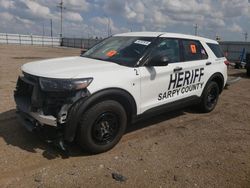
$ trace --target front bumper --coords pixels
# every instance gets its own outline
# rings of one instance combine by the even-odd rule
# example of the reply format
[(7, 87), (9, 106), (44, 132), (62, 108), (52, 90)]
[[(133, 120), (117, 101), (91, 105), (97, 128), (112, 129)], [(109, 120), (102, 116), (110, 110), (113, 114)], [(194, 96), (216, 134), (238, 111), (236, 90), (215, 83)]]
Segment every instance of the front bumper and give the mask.
[[(17, 111), (17, 114), (20, 122), (28, 131), (36, 133), (36, 135), (47, 143), (52, 144), (63, 151), (67, 151), (67, 146), (64, 141), (62, 131), (59, 131), (62, 129), (57, 129), (56, 127), (52, 126), (45, 126), (49, 124), (47, 124), (43, 126), (42, 127), (39, 121), (28, 114), (21, 111)], [(43, 120), (41, 121), (46, 121), (44, 120)]]
[(63, 128), (66, 123), (67, 119), (67, 115), (70, 108), (78, 99), (86, 96), (87, 90), (76, 91), (72, 92), (64, 93), (52, 93), (42, 91), (39, 85), (38, 77), (32, 76), (30, 75), (26, 76), (22, 77), (19, 77), (14, 95), (15, 100), (16, 104), (17, 113), (22, 124), (30, 131), (31, 131), (39, 127), (52, 127), (60, 129)]
[(42, 100), (41, 96), (41, 92), (39, 89), (38, 83), (34, 76), (33, 80), (23, 77), (19, 77), (16, 90), (14, 94), (15, 101), (16, 103), (16, 107), (19, 118), (22, 123), (28, 130), (32, 130), (36, 127), (38, 126), (47, 125), (55, 127), (57, 127), (57, 118), (51, 115), (44, 115), (42, 110), (36, 107), (40, 106), (34, 103), (39, 103), (36, 101), (40, 101)]
[(31, 124), (29, 123), (36, 125), (43, 125), (45, 124), (51, 126), (57, 127), (57, 118), (51, 115), (44, 115), (38, 112), (32, 112), (31, 109), (31, 105), (30, 100), (24, 97), (15, 97), (15, 99), (17, 107), (17, 112), (21, 119), (22, 119), (22, 123), (26, 122), (26, 124)]

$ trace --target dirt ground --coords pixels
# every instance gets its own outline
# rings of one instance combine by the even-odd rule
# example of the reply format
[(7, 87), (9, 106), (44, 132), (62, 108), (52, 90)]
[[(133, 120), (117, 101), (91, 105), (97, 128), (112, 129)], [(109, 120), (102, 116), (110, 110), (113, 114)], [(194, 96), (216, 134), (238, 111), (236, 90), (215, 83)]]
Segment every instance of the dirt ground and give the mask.
[[(190, 109), (182, 110), (157, 116), (137, 123), (130, 128), (116, 147), (108, 152), (92, 156), (82, 152), (75, 144), (70, 147), (70, 155), (66, 156), (60, 151), (38, 139), (35, 135), (25, 130), (18, 121), (15, 114), (15, 106), (13, 98), (13, 92), (20, 69), (20, 66), (26, 62), (55, 57), (78, 55), (80, 49), (34, 47), (22, 46), (10, 46), (0, 45), (0, 170), (0, 187), (150, 187), (154, 188), (159, 187), (250, 187), (250, 79), (245, 77), (245, 70), (230, 70), (229, 74), (242, 77), (242, 80), (226, 89), (221, 96), (217, 108), (210, 114), (200, 114)], [(112, 177), (112, 173), (119, 173), (128, 179), (124, 182), (115, 181)]]

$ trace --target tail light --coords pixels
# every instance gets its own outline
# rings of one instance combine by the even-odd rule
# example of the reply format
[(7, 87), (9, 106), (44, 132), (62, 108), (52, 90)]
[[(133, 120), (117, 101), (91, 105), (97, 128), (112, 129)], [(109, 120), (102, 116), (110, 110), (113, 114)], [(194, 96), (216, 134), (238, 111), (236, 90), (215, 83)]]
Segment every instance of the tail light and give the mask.
[(230, 62), (227, 60), (224, 61), (225, 65), (229, 66)]

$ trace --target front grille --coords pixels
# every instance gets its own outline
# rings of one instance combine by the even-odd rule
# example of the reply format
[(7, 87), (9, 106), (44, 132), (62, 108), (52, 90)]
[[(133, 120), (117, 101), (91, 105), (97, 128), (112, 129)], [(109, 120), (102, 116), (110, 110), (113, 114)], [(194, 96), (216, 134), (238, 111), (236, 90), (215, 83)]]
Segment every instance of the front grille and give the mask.
[(17, 105), (18, 108), (26, 106), (25, 107), (25, 109), (33, 112), (42, 111), (44, 115), (51, 115), (55, 117), (57, 117), (61, 109), (64, 104), (69, 104), (73, 103), (72, 98), (74, 98), (76, 94), (76, 92), (46, 92), (41, 90), (39, 83), (39, 77), (38, 77), (24, 73), (24, 77), (19, 77), (14, 95)]

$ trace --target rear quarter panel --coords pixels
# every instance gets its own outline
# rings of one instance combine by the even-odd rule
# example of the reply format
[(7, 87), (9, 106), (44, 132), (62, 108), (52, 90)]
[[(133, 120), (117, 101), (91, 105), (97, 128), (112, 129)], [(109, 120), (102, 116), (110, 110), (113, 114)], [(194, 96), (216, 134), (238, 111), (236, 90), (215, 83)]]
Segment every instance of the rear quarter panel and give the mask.
[(211, 76), (217, 73), (219, 73), (223, 76), (224, 80), (224, 86), (226, 85), (227, 79), (227, 66), (224, 62), (226, 61), (226, 59), (225, 57), (219, 58), (217, 58), (209, 47), (206, 43), (207, 42), (201, 41), (201, 42), (205, 49), (209, 57), (207, 61), (213, 63), (209, 66), (207, 66), (206, 77), (205, 83), (206, 82), (211, 78)]

